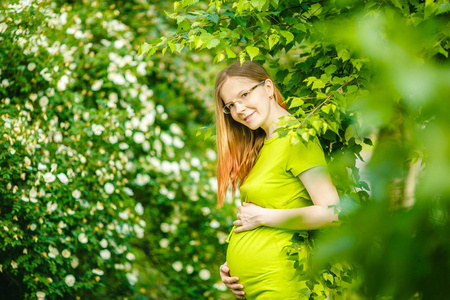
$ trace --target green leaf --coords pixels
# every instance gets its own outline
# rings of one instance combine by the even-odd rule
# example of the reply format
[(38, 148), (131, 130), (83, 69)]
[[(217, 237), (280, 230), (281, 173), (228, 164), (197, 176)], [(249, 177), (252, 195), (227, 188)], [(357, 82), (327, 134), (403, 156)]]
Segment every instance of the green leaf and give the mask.
[(351, 58), (349, 51), (346, 49), (340, 49), (338, 52), (338, 58), (339, 58), (344, 62)]
[(305, 24), (301, 23), (296, 23), (294, 26), (294, 28), (303, 32), (306, 32), (307, 30)]
[(232, 51), (230, 47), (226, 47), (225, 50), (228, 58), (235, 58), (236, 56), (236, 54)]
[(207, 48), (210, 49), (215, 48), (218, 44), (219, 46), (220, 40), (216, 38), (215, 38), (213, 39), (208, 43)]
[(188, 31), (191, 27), (191, 23), (187, 20), (183, 20), (182, 22), (178, 23), (178, 27), (177, 32), (183, 32)]
[(322, 80), (318, 79), (317, 80), (313, 82), (312, 89), (320, 89), (325, 87), (325, 84), (326, 83), (322, 82)]
[(254, 57), (259, 54), (259, 48), (252, 46), (247, 46), (245, 49), (247, 53), (248, 53), (251, 60), (253, 60)]
[(273, 34), (269, 36), (269, 50), (270, 50), (279, 42), (280, 36), (276, 34)]
[(140, 56), (141, 54), (145, 54), (150, 50), (152, 46), (146, 42), (145, 42), (139, 47), (138, 52), (138, 54), (136, 55)]
[(245, 61), (245, 53), (246, 52), (242, 51), (239, 53), (239, 58), (241, 66)]
[(215, 57), (213, 61), (215, 63), (217, 63), (223, 61), (225, 59), (225, 55), (224, 55), (223, 51), (220, 51)]
[(285, 30), (281, 31), (280, 30), (280, 34), (286, 39), (286, 44), (288, 44), (294, 40), (294, 36), (291, 32), (287, 31), (283, 31)]
[(327, 75), (331, 75), (338, 69), (337, 66), (333, 65), (329, 65), (329, 66), (325, 68), (325, 72)]
[(258, 11), (262, 11), (265, 4), (266, 4), (267, 0), (252, 0), (251, 2), (252, 6), (256, 8)]
[(173, 42), (169, 42), (168, 45), (170, 49), (172, 52), (173, 53), (176, 49), (176, 47), (174, 43)]
[(206, 15), (207, 19), (208, 19), (215, 23), (216, 24), (218, 23), (219, 19), (219, 15), (216, 14), (218, 13), (213, 12), (213, 13)]
[(331, 106), (330, 108), (330, 105), (325, 105), (321, 107), (321, 109), (324, 113), (329, 114)]
[(292, 108), (298, 107), (304, 104), (304, 102), (301, 98), (297, 97), (292, 97), (289, 99), (293, 99), (290, 102), (290, 103), (289, 107)]

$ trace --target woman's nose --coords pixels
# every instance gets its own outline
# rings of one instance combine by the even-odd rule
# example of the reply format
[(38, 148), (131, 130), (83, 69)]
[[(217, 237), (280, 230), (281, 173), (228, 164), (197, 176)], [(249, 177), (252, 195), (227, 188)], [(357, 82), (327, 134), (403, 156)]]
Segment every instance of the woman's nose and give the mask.
[(246, 106), (245, 108), (245, 105), (238, 101), (235, 104), (237, 114), (238, 113), (242, 111), (245, 110)]

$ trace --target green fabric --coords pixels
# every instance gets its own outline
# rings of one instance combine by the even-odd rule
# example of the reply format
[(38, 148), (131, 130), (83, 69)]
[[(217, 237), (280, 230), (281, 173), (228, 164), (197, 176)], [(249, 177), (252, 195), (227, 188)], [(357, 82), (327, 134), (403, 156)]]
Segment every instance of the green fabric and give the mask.
[[(227, 261), (231, 276), (238, 276), (246, 294), (246, 299), (309, 299), (299, 291), (305, 288), (305, 282), (300, 281), (295, 275), (294, 261), (288, 259), (285, 247), (289, 245), (295, 231), (262, 226), (253, 230), (237, 233), (231, 232), (228, 240)], [(314, 167), (326, 165), (322, 149), (318, 141), (314, 140), (305, 145), (299, 141), (294, 146), (291, 142), (295, 131), (282, 138), (277, 136), (265, 141), (252, 170), (240, 189), (242, 201), (253, 203), (266, 208), (286, 209), (304, 207), (312, 204), (309, 195), (298, 177), (302, 172)], [(306, 250), (300, 254), (306, 256)]]

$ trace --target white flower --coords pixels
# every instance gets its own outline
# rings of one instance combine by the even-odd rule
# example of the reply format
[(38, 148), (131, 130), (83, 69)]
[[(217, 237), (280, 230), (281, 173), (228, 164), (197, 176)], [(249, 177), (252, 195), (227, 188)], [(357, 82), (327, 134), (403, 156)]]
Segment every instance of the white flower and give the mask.
[(123, 189), (126, 193), (127, 194), (130, 196), (133, 196), (134, 194), (133, 190), (127, 187), (124, 187)]
[[(130, 213), (128, 209), (124, 211), (120, 213), (119, 212), (119, 217), (123, 219), (123, 220), (127, 220), (129, 217), (129, 213)], [(127, 225), (126, 223), (125, 225)]]
[(137, 214), (142, 215), (143, 215), (144, 211), (144, 207), (143, 207), (142, 203), (138, 202), (135, 206), (135, 208), (134, 208)]
[(109, 142), (112, 144), (116, 144), (118, 141), (118, 137), (115, 135), (111, 135), (109, 138)]
[(104, 206), (103, 203), (102, 203), (98, 201), (97, 200), (96, 206), (97, 210), (104, 210)]
[(126, 82), (124, 76), (120, 74), (116, 73), (109, 73), (108, 75), (108, 79), (117, 85), (124, 85)]
[(38, 163), (38, 170), (43, 170), (47, 169), (47, 166), (41, 163)]
[(128, 254), (127, 252), (126, 258), (131, 261), (135, 260), (135, 255), (133, 253), (129, 252)]
[(106, 239), (103, 239), (100, 241), (100, 245), (104, 248), (106, 248), (108, 245), (108, 243)]
[(36, 67), (36, 64), (33, 62), (32, 62), (28, 64), (27, 68), (29, 71), (33, 71)]
[(161, 231), (166, 233), (170, 231), (170, 226), (169, 224), (164, 222), (165, 223), (161, 223), (160, 227)]
[(136, 132), (133, 137), (133, 140), (138, 144), (142, 144), (145, 140), (145, 135), (141, 132)]
[(167, 248), (169, 245), (169, 240), (165, 238), (164, 238), (162, 239), (161, 239), (159, 243), (162, 249), (163, 248)]
[(115, 40), (113, 44), (114, 48), (119, 49), (120, 49), (124, 46), (124, 42), (121, 40)]
[(53, 140), (58, 143), (62, 142), (63, 136), (61, 132), (56, 132), (53, 137)]
[(183, 266), (181, 262), (179, 261), (177, 261), (173, 263), (172, 266), (175, 271), (180, 272), (182, 270)]
[(220, 223), (216, 220), (212, 220), (210, 223), (210, 227), (216, 229), (220, 227)]
[(192, 265), (188, 265), (187, 264), (186, 269), (187, 274), (189, 274), (193, 273), (194, 269)]
[(161, 139), (165, 144), (169, 146), (172, 145), (173, 140), (172, 136), (171, 136), (168, 134), (164, 132), (162, 133), (161, 134)]
[(127, 143), (123, 142), (119, 144), (119, 148), (122, 150), (125, 150), (129, 148), (129, 145)]
[(200, 177), (200, 173), (196, 171), (191, 171), (189, 174), (191, 178), (193, 178), (195, 182), (199, 182)]
[(71, 252), (67, 249), (65, 249), (61, 252), (63, 253), (61, 253), (64, 258), (69, 258), (71, 256)]
[(137, 68), (136, 67), (136, 71), (138, 74), (143, 76), (146, 75), (146, 63), (144, 62), (140, 62)]
[(132, 74), (130, 70), (126, 70), (125, 75), (126, 80), (131, 83), (136, 83), (137, 81), (137, 80), (136, 76)]
[(144, 237), (144, 233), (145, 233), (144, 229), (137, 224), (134, 224), (133, 227), (137, 237), (139, 238), (143, 238)]
[(115, 189), (113, 184), (108, 182), (108, 184), (107, 182), (104, 186), (105, 191), (107, 194), (111, 194), (114, 193)]
[(86, 237), (85, 233), (80, 233), (80, 236), (79, 234), (78, 239), (81, 243), (86, 244), (88, 242), (88, 238)]
[(52, 212), (56, 210), (58, 205), (57, 203), (54, 203), (51, 201), (47, 203), (47, 211), (51, 213)]
[(222, 291), (226, 291), (227, 289), (227, 288), (223, 282), (219, 282), (214, 284), (213, 283), (213, 287), (218, 290)]
[(195, 167), (199, 168), (201, 167), (201, 163), (199, 159), (200, 158), (194, 157), (191, 160), (191, 165)]
[(97, 275), (101, 276), (104, 275), (104, 271), (101, 270), (97, 268), (95, 269), (93, 269), (92, 272)]
[(66, 75), (62, 75), (57, 84), (57, 88), (59, 91), (63, 91), (66, 90), (67, 86), (67, 85), (69, 82), (69, 77)]
[(100, 90), (103, 84), (103, 80), (101, 79), (99, 80), (97, 80), (93, 83), (95, 84), (92, 84), (91, 88), (93, 91), (97, 91)]
[(208, 148), (206, 151), (206, 156), (209, 160), (214, 161), (216, 160), (217, 156), (215, 151), (211, 149)]
[(40, 98), (39, 103), (41, 107), (46, 107), (48, 105), (49, 101), (49, 99), (45, 96), (44, 96)]
[(47, 295), (43, 292), (40, 291), (36, 293), (36, 295), (38, 299), (39, 300), (44, 300), (46, 296)]
[(105, 249), (100, 251), (100, 255), (102, 258), (102, 259), (106, 260), (110, 259), (111, 256), (111, 252), (109, 250)]
[(51, 74), (47, 72), (48, 70), (48, 68), (44, 68), (40, 73), (40, 74), (46, 81), (50, 81), (51, 79)]
[(5, 80), (2, 80), (1, 86), (4, 87), (8, 87), (9, 85), (9, 81), (7, 79), (3, 79)]
[(32, 231), (36, 230), (37, 226), (36, 224), (31, 224), (30, 227), (31, 232)]
[(3, 23), (0, 23), (0, 33), (4, 33), (6, 30), (8, 26), (7, 25), (5, 22), (1, 22)]
[(182, 134), (182, 130), (181, 129), (177, 124), (173, 123), (174, 124), (171, 124), (169, 128), (172, 133), (176, 135), (180, 135)]
[(126, 276), (130, 284), (133, 285), (138, 281), (137, 276), (132, 273), (126, 273)]
[(199, 276), (202, 280), (206, 280), (210, 279), (210, 275), (211, 275), (209, 270), (203, 269), (201, 271), (200, 269)]
[(72, 191), (72, 196), (76, 199), (80, 198), (81, 196), (81, 192), (77, 189)]
[(101, 135), (105, 130), (105, 129), (102, 125), (92, 124), (91, 128), (94, 134), (97, 135)]
[(211, 211), (209, 207), (202, 207), (201, 210), (204, 216), (205, 216), (209, 215)]
[(50, 245), (49, 246), (49, 250), (48, 257), (53, 258), (54, 258), (59, 255), (59, 250), (58, 252), (57, 248), (53, 247)]
[(181, 149), (184, 147), (184, 142), (177, 136), (176, 136), (173, 141), (173, 144), (176, 148)]
[(67, 184), (69, 181), (68, 176), (67, 178), (66, 174), (62, 173), (59, 173), (57, 176), (60, 181), (64, 184)]
[(72, 268), (77, 268), (79, 264), (79, 261), (77, 257), (73, 257), (71, 261), (71, 264)]
[(66, 276), (65, 279), (65, 283), (70, 287), (72, 287), (75, 283), (75, 277), (72, 275), (70, 274)]
[(142, 186), (143, 186), (149, 182), (150, 180), (150, 176), (147, 174), (142, 174), (138, 173), (135, 181), (137, 185)]
[(11, 261), (11, 264), (12, 268), (17, 269), (18, 268), (18, 264), (14, 261)]

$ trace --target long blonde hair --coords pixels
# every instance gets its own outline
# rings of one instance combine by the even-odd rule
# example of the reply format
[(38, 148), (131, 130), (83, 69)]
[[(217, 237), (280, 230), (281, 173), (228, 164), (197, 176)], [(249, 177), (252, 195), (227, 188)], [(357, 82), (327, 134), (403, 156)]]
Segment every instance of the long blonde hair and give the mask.
[[(216, 123), (216, 132), (218, 159), (217, 170), (218, 192), (218, 207), (222, 206), (228, 188), (231, 183), (233, 196), (234, 197), (237, 187), (241, 185), (247, 177), (255, 163), (259, 152), (264, 142), (266, 134), (261, 128), (253, 130), (237, 122), (228, 114), (223, 113), (224, 102), (220, 94), (222, 86), (226, 79), (230, 77), (245, 77), (259, 82), (271, 78), (265, 69), (257, 63), (250, 61), (246, 61), (241, 65), (239, 61), (236, 61), (218, 73), (215, 83)], [(287, 108), (280, 92), (274, 85), (274, 97), (278, 104), (287, 110)]]

